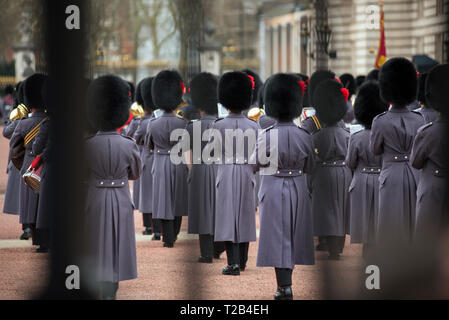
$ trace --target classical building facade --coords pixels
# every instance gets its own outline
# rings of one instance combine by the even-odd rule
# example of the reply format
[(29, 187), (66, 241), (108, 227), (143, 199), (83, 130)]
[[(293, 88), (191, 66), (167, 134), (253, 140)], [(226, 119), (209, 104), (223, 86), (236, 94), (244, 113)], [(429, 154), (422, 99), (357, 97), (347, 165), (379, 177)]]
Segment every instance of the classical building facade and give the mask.
[[(385, 30), (387, 57), (404, 56), (411, 59), (415, 55), (426, 55), (440, 62), (447, 62), (447, 45), (449, 38), (448, 28), (449, 0), (385, 0), (383, 7), (385, 18)], [(378, 0), (328, 0), (328, 20), (329, 26), (332, 31), (329, 41), (327, 61), (328, 68), (339, 74), (349, 72), (355, 75), (365, 74), (373, 69), (379, 43), (380, 35), (379, 27), (380, 9)], [(265, 77), (277, 72), (298, 72), (310, 74), (317, 68), (316, 39), (317, 35), (315, 31), (316, 11), (312, 4), (306, 7), (285, 6), (274, 11), (264, 12), (261, 19), (260, 51), (261, 55), (261, 73)]]

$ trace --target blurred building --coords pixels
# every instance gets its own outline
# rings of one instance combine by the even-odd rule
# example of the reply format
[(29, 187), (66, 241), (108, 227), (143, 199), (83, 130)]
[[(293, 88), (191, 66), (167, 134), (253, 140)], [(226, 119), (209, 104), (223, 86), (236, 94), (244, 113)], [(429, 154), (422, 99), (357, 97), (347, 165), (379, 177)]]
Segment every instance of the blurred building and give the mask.
[[(373, 69), (380, 37), (379, 26), (380, 13), (378, 0), (329, 0), (328, 5), (328, 22), (332, 34), (325, 35), (315, 32), (316, 11), (312, 4), (307, 6), (289, 5), (280, 6), (262, 13), (261, 22), (262, 31), (260, 40), (262, 65), (261, 70), (263, 75), (268, 76), (277, 72), (301, 72), (309, 74), (317, 68), (317, 58), (316, 37), (330, 37), (328, 42), (327, 63), (328, 68), (339, 74), (349, 72), (355, 75), (364, 74)], [(449, 0), (390, 0), (384, 2), (386, 47), (387, 51), (387, 57), (404, 56), (411, 59), (415, 55), (425, 54), (439, 62), (447, 62), (448, 22)]]

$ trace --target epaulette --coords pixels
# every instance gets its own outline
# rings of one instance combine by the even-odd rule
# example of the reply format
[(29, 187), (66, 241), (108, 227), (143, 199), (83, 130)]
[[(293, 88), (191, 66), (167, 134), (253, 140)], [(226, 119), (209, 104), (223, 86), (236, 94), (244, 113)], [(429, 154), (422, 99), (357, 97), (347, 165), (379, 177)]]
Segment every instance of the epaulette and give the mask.
[(430, 127), (435, 123), (431, 122), (423, 126), (418, 129), (418, 132), (421, 132)]
[(226, 118), (219, 118), (215, 120), (214, 123), (216, 123)]
[(376, 119), (381, 117), (387, 114), (389, 112), (387, 111), (384, 112), (380, 114), (375, 117), (374, 117), (373, 121), (376, 120)]
[(305, 129), (299, 126), (296, 126), (299, 130), (303, 131), (309, 135), (311, 134)]
[(262, 130), (262, 134), (263, 133), (267, 132), (275, 127), (275, 125), (271, 125), (273, 126), (270, 126)]
[(134, 142), (136, 142), (136, 140), (132, 137), (130, 137), (125, 135), (121, 135), (121, 136)]
[(424, 118), (423, 114), (420, 112), (416, 110), (413, 110), (410, 112), (420, 115), (420, 117)]

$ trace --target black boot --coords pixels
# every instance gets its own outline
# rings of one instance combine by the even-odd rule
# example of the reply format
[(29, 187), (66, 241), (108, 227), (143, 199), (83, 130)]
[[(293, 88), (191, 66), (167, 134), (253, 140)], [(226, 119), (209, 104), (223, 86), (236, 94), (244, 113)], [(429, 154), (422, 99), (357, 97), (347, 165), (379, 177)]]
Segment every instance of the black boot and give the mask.
[(174, 246), (174, 244), (172, 243), (164, 243), (163, 247), (169, 248), (173, 248)]
[(143, 232), (142, 234), (145, 235), (152, 235), (153, 233), (152, 228), (150, 227), (146, 227), (146, 228)]
[(36, 250), (37, 253), (48, 253), (49, 249), (44, 245), (40, 245)]
[(31, 230), (30, 228), (26, 228), (23, 233), (20, 237), (20, 240), (28, 240), (32, 237)]
[(319, 237), (318, 240), (319, 243), (318, 244), (316, 247), (316, 251), (328, 251), (328, 246), (326, 237)]
[(152, 241), (160, 241), (161, 239), (161, 234), (159, 233), (154, 233), (153, 238), (152, 236)]
[(211, 257), (205, 257), (201, 256), (198, 258), (198, 262), (201, 263), (206, 263), (210, 264), (213, 263), (213, 258)]
[(245, 271), (246, 267), (246, 264), (240, 264), (239, 268), (241, 272), (242, 270), (242, 272)]
[(223, 268), (222, 273), (224, 275), (231, 275), (236, 276), (240, 275), (240, 269), (238, 264), (232, 264), (234, 265), (229, 265)]
[(274, 296), (274, 299), (277, 300), (293, 300), (293, 296), (291, 286), (287, 286), (289, 287), (279, 287), (277, 291)]

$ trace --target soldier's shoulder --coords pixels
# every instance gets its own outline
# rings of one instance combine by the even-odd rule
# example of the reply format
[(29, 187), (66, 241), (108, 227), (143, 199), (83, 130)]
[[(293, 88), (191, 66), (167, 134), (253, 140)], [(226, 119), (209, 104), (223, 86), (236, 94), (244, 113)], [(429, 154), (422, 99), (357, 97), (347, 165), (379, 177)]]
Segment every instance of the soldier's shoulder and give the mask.
[(374, 116), (373, 123), (376, 121), (385, 119), (386, 119), (386, 115), (388, 115), (388, 111), (384, 111), (386, 112), (381, 113), (375, 117)]
[(427, 124), (426, 124), (418, 129), (418, 133), (421, 133), (427, 130), (428, 132), (433, 126), (434, 128), (434, 124), (435, 123), (431, 122)]
[(417, 109), (419, 110), (413, 110), (410, 112), (420, 118), (424, 118), (423, 113), (422, 114), (421, 109)]

